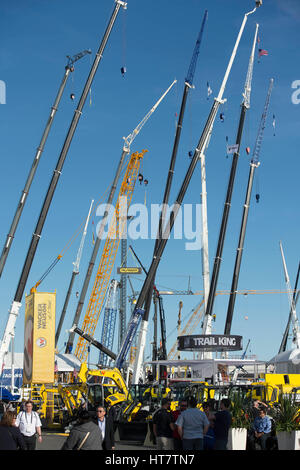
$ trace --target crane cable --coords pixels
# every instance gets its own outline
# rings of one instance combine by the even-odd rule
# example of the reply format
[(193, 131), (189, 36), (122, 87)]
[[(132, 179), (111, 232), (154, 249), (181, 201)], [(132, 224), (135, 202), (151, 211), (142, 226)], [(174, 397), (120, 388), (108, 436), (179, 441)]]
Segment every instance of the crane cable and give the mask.
[[(38, 286), (39, 286), (52, 270), (70, 248), (75, 241), (79, 235), (83, 230), (86, 221), (85, 219), (70, 238), (61, 251), (44, 273), (40, 278), (38, 282), (32, 287), (30, 293), (35, 292)], [(94, 213), (100, 203), (102, 203), (111, 186), (111, 183), (106, 189), (103, 194), (94, 207), (91, 212), (91, 216)], [(125, 174), (125, 169), (127, 166), (130, 157), (128, 156), (127, 160), (122, 164), (121, 175)]]

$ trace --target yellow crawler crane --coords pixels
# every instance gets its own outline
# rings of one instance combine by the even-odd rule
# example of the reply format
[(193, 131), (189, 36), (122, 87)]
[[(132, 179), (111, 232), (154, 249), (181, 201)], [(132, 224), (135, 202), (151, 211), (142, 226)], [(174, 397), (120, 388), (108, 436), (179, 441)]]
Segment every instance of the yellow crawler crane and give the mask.
[[(83, 332), (93, 336), (95, 331), (104, 301), (119, 245), (123, 233), (127, 222), (127, 212), (130, 205), (141, 162), (147, 150), (142, 150), (142, 152), (136, 152), (131, 155), (128, 164), (120, 189), (114, 214), (105, 243), (88, 306), (83, 322), (82, 328)], [(80, 337), (75, 350), (76, 357), (82, 362), (86, 362), (88, 353), (88, 343), (84, 338)]]

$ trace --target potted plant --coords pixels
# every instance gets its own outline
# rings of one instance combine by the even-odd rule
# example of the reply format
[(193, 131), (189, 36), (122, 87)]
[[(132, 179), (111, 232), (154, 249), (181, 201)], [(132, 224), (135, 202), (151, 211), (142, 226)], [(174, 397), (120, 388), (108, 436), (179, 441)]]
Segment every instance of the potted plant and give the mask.
[(246, 450), (247, 438), (247, 432), (251, 424), (245, 403), (239, 395), (234, 395), (231, 400), (231, 412), (232, 420), (231, 427), (229, 431), (228, 446), (228, 450)]
[(300, 409), (299, 404), (297, 404), (291, 396), (285, 395), (280, 395), (278, 402), (272, 407), (271, 414), (274, 419), (279, 450), (300, 450)]

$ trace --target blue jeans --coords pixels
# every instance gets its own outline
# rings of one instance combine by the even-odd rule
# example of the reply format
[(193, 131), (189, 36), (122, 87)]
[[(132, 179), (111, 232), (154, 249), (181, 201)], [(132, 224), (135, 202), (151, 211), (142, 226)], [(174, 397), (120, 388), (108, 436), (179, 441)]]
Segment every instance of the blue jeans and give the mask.
[(183, 450), (203, 450), (203, 438), (188, 439), (184, 439), (184, 437), (182, 440)]

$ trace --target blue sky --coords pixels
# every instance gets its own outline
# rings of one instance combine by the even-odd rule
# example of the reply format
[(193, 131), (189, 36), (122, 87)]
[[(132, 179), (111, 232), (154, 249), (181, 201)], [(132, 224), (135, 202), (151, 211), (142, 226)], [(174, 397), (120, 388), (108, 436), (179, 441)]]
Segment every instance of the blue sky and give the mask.
[[(87, 100), (67, 157), (47, 218), (26, 287), (28, 293), (85, 219), (92, 198), (99, 201), (112, 180), (123, 145), (123, 137), (131, 132), (176, 77), (177, 82), (135, 140), (131, 151), (147, 149), (142, 170), (149, 183), (147, 190), (147, 206), (161, 203), (175, 134), (175, 113), (179, 113), (184, 82), (205, 9), (208, 15), (194, 79), (195, 88), (189, 94), (170, 200), (174, 202), (189, 163), (188, 152), (197, 145), (212, 103), (207, 97), (206, 81), (217, 95), (244, 14), (253, 8), (253, 0), (189, 0), (159, 1), (129, 0), (127, 11), (120, 11), (92, 86), (91, 103)], [(263, 7), (249, 17), (224, 95), (227, 101), (220, 110), (225, 114), (224, 124), (217, 118), (206, 157), (210, 269), (212, 269), (232, 157), (226, 158), (226, 135), (233, 144), (236, 135), (243, 90), (256, 21), (259, 23), (260, 47), (268, 51), (268, 56), (255, 59), (250, 109), (247, 114), (217, 290), (230, 290), (249, 169), (249, 157), (243, 149), (254, 146), (270, 78), (275, 80), (260, 157), (261, 163), (255, 177), (238, 289), (286, 291), (279, 245), (281, 239), (293, 288), (298, 265), (299, 215), (299, 105), (292, 103), (292, 83), (300, 78), (298, 59), (300, 8), (298, 0), (264, 0)], [(0, 283), (1, 336), (14, 296), (34, 228), (74, 111), (114, 5), (112, 0), (82, 2), (61, 0), (13, 0), (3, 5), (0, 23), (0, 79), (6, 84), (6, 104), (0, 104), (1, 134), (1, 223), (0, 228), (1, 250), (63, 74), (68, 56), (89, 48), (93, 52), (75, 64), (75, 71), (69, 80), (32, 185)], [(289, 309), (288, 294), (237, 295), (231, 334), (243, 335), (245, 347), (250, 338), (250, 352), (265, 361), (277, 353), (285, 327)], [(155, 281), (160, 288), (187, 289), (189, 277), (193, 291), (203, 290), (201, 251), (185, 251), (185, 240), (169, 240)], [(80, 241), (79, 236), (39, 289), (57, 292), (57, 320), (60, 315)], [(183, 318), (187, 318), (201, 297), (184, 295), (164, 297), (169, 349), (176, 340), (176, 326), (179, 300), (183, 301)], [(80, 291), (92, 249), (90, 225), (76, 282), (59, 343), (60, 350), (67, 338), (65, 330), (71, 326), (76, 304), (75, 292)], [(223, 333), (229, 296), (216, 297), (214, 333)], [(133, 246), (147, 268), (151, 263), (154, 240), (136, 240)], [(198, 166), (183, 202), (195, 204), (200, 202), (201, 182)], [(23, 347), (25, 297), (16, 325), (16, 351), (21, 352)], [(146, 189), (137, 185), (132, 202), (143, 203)], [(143, 275), (132, 279), (136, 291), (142, 286)], [(273, 136), (272, 114), (276, 115), (276, 137)], [(97, 338), (101, 335), (102, 315), (97, 328)], [(119, 70), (124, 65), (128, 71), (124, 78)], [(254, 202), (257, 190), (260, 194), (260, 204)], [(117, 277), (118, 255), (113, 272)], [(70, 100), (70, 93), (75, 93), (75, 101)], [(145, 353), (150, 353), (150, 338)]]

